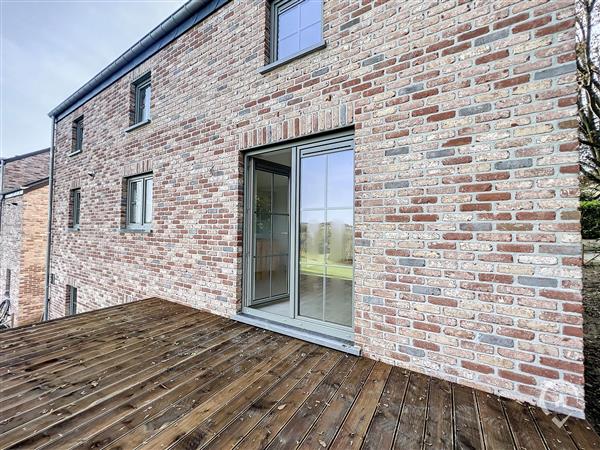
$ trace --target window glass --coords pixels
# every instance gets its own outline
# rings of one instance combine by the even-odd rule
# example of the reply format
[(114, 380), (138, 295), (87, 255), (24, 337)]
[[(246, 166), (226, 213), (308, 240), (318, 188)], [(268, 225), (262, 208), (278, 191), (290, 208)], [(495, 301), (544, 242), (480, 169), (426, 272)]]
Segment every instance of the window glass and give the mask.
[(72, 191), (72, 224), (73, 228), (78, 228), (80, 223), (80, 207), (81, 191), (78, 189)]
[(148, 224), (152, 222), (152, 213), (153, 185), (153, 179), (148, 177), (145, 181), (145, 198), (144, 219), (144, 223)]
[(69, 314), (72, 315), (76, 314), (77, 310), (77, 288), (71, 286), (70, 288), (69, 297)]
[(130, 228), (147, 228), (152, 223), (153, 209), (153, 179), (151, 175), (143, 175), (128, 180), (127, 205), (127, 226)]
[(276, 51), (273, 59), (283, 59), (313, 45), (318, 44), (322, 39), (322, 0), (302, 0), (289, 2), (282, 1), (274, 4), (275, 11), (275, 19), (277, 23)]
[(146, 121), (150, 119), (151, 88), (151, 82), (149, 76), (146, 76), (134, 83), (135, 89), (135, 112), (134, 123), (138, 123)]
[(82, 117), (74, 121), (73, 126), (74, 130), (72, 150), (74, 152), (82, 150), (83, 136), (83, 119)]
[(141, 180), (135, 180), (130, 183), (130, 191), (129, 195), (130, 199), (129, 210), (129, 222), (132, 224), (137, 224), (141, 223), (142, 201), (142, 184)]

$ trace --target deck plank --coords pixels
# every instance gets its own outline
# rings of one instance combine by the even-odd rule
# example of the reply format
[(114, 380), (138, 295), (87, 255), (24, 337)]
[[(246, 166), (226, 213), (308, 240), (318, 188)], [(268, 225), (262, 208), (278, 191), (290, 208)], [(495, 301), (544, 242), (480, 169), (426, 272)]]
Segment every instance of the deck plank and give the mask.
[(248, 358), (270, 343), (274, 349), (278, 345), (275, 337), (255, 330), (249, 330), (239, 335), (164, 371), (157, 375), (112, 396), (102, 396), (93, 408), (88, 408), (78, 414), (60, 422), (45, 431), (42, 437), (38, 434), (24, 443), (33, 448), (49, 442), (51, 448), (70, 448), (79, 444), (99, 447), (109, 443), (149, 418), (149, 412), (159, 412), (184, 396), (222, 375), (225, 371)]
[(455, 448), (458, 450), (477, 450), (485, 448), (484, 447), (474, 390), (467, 387), (456, 384), (452, 386), (453, 392), (453, 402), (455, 422), (454, 428), (455, 442)]
[(594, 432), (590, 424), (583, 420), (572, 418), (568, 418), (565, 424), (566, 429), (580, 450), (596, 450), (600, 449), (600, 436)]
[(554, 450), (573, 450), (577, 449), (565, 427), (558, 427), (553, 421), (554, 418), (558, 418), (560, 424), (560, 416), (553, 414), (548, 414), (541, 409), (529, 407), (529, 409), (544, 440), (549, 449)]
[(426, 448), (433, 448), (441, 450), (450, 449), (454, 448), (453, 435), (453, 426), (452, 389), (450, 383), (441, 379), (433, 378), (430, 384), (430, 389), (428, 401), (428, 411), (427, 415), (428, 419), (426, 425), (424, 444)]
[(331, 443), (367, 379), (376, 362), (364, 359), (360, 359), (347, 377), (338, 391), (327, 405), (323, 413), (308, 432), (304, 440), (298, 448), (309, 449), (319, 448), (319, 446), (328, 447)]
[[(254, 403), (234, 421), (216, 435), (204, 448), (217, 450), (225, 448), (233, 448), (254, 429), (270, 434), (269, 430), (280, 427), (285, 424), (298, 408), (301, 403), (308, 397), (331, 370), (338, 365), (343, 356), (339, 354), (326, 353), (315, 367), (310, 370), (307, 375), (298, 382), (282, 397), (278, 397), (279, 392), (274, 392), (260, 399)], [(259, 448), (263, 448), (268, 444), (266, 440), (261, 439)], [(270, 421), (271, 425), (267, 425)]]
[(264, 416), (269, 408), (286, 394), (320, 362), (325, 353), (322, 348), (315, 347), (308, 352), (307, 357), (301, 356), (287, 372), (269, 372), (261, 378), (259, 383), (255, 383), (249, 386), (239, 395), (226, 405), (199, 424), (176, 443), (174, 447), (185, 448), (202, 448), (223, 429), (241, 416), (251, 408), (259, 418)]
[(156, 299), (152, 299), (142, 302), (135, 302), (71, 316), (67, 316), (56, 320), (13, 329), (0, 329), (1, 342), (0, 349), (3, 353), (15, 350), (19, 350), (43, 343), (51, 343), (54, 339), (75, 336), (85, 333), (90, 329), (99, 330), (104, 326), (117, 326), (122, 323), (132, 322), (159, 310), (165, 311), (173, 308), (167, 301)]
[(396, 432), (393, 448), (398, 449), (419, 449), (423, 446), (425, 429), (429, 389), (429, 377), (416, 373), (411, 373), (408, 382), (408, 386), (402, 411)]
[[(135, 385), (156, 374), (168, 369), (177, 361), (184, 361), (193, 357), (195, 352), (189, 351), (193, 348), (202, 351), (205, 342), (215, 346), (223, 336), (220, 332), (217, 336), (209, 333), (202, 337), (197, 338), (195, 342), (191, 342), (189, 348), (171, 348), (165, 353), (160, 353), (148, 360), (142, 360), (130, 370), (125, 373), (108, 371), (108, 375), (103, 378), (90, 378), (87, 383), (80, 389), (70, 389), (65, 393), (52, 401), (46, 403), (43, 398), (40, 405), (25, 411), (18, 415), (10, 416), (6, 423), (2, 423), (3, 434), (0, 434), (0, 442), (24, 439), (31, 433), (27, 430), (32, 426), (39, 431), (57, 422), (77, 413), (95, 403), (97, 399), (112, 395)], [(243, 331), (245, 327), (237, 327), (230, 330), (231, 335), (225, 334), (228, 338)], [(218, 340), (211, 343), (210, 336)], [(22, 424), (28, 424), (29, 428), (22, 428)]]
[(503, 450), (515, 448), (513, 439), (509, 424), (504, 413), (503, 406), (500, 398), (496, 396), (479, 391), (476, 394), (486, 449), (493, 450)]
[(0, 449), (35, 448), (55, 449), (124, 448), (286, 449), (293, 448), (434, 449), (543, 449), (600, 450), (600, 439), (587, 422), (569, 417), (561, 428), (551, 421), (557, 414), (547, 415), (540, 409), (361, 357), (356, 357), (159, 299), (149, 299), (40, 324), (0, 332)]
[(289, 420), (285, 422), (288, 414), (283, 415), (278, 411), (272, 413), (266, 417), (243, 439), (239, 442), (236, 448), (245, 449), (260, 449), (264, 448), (275, 449), (282, 449), (299, 446), (302, 439), (320, 416), (359, 359), (345, 355), (335, 368), (325, 376), (315, 391), (309, 394), (304, 401)]
[[(199, 326), (208, 326), (216, 320), (209, 318), (200, 321), (193, 315), (189, 317), (183, 318), (181, 322), (175, 321), (168, 325), (144, 328), (140, 327), (141, 334), (136, 334), (129, 338), (106, 344), (100, 344), (99, 347), (81, 351), (75, 354), (70, 349), (64, 353), (51, 353), (45, 358), (36, 358), (31, 361), (31, 369), (9, 379), (1, 381), (2, 386), (0, 390), (2, 397), (0, 401), (0, 409), (4, 408), (8, 402), (14, 404), (12, 399), (14, 394), (21, 396), (31, 390), (39, 390), (44, 383), (50, 383), (55, 384), (60, 380), (67, 378), (72, 381), (75, 376), (85, 376), (84, 371), (98, 370), (104, 366), (112, 365), (120, 359), (126, 359), (144, 352), (153, 351), (148, 345), (148, 341), (170, 345), (171, 339), (181, 335), (186, 332), (193, 331)], [(162, 337), (166, 333), (170, 333), (167, 341)]]
[(402, 408), (408, 382), (409, 375), (405, 370), (393, 367), (389, 376), (379, 404), (375, 412), (361, 448), (365, 450), (384, 450), (392, 448), (395, 433)]
[(374, 367), (359, 393), (357, 398), (336, 435), (330, 447), (331, 449), (340, 450), (354, 448), (360, 448), (365, 436), (380, 399), (387, 380), (391, 371), (391, 366), (378, 362)]
[[(123, 448), (132, 448), (134, 444), (146, 449), (167, 448), (174, 444), (198, 423), (206, 419), (217, 408), (230, 401), (242, 392), (245, 388), (254, 383), (260, 383), (261, 378), (271, 371), (284, 371), (290, 366), (294, 364), (301, 355), (309, 349), (309, 344), (302, 343), (295, 341), (288, 341), (273, 354), (264, 358), (262, 362), (254, 365), (238, 374), (235, 379), (228, 380), (225, 388), (211, 392), (210, 397), (201, 399), (189, 398), (179, 402), (166, 413), (161, 415), (158, 422), (154, 419), (150, 427), (138, 427), (135, 431), (141, 431), (141, 434), (127, 435), (127, 440), (123, 442), (118, 442), (108, 447), (112, 449)], [(181, 410), (186, 412), (181, 419)], [(141, 442), (136, 439), (142, 438)]]
[(113, 324), (107, 322), (101, 326), (90, 324), (85, 327), (77, 327), (77, 332), (73, 333), (59, 333), (40, 342), (33, 342), (27, 347), (16, 349), (9, 349), (3, 352), (4, 357), (0, 363), (0, 373), (5, 374), (5, 367), (9, 367), (13, 370), (21, 365), (27, 365), (29, 361), (37, 357), (44, 357), (48, 354), (54, 352), (81, 346), (86, 343), (93, 345), (116, 339), (123, 335), (127, 335), (126, 331), (131, 329), (132, 325), (137, 323), (144, 318), (148, 321), (158, 320), (165, 322), (172, 320), (177, 320), (177, 316), (162, 316), (163, 310), (152, 310), (146, 313), (142, 312), (137, 315), (133, 315), (124, 321)]
[(182, 336), (179, 346), (174, 347), (168, 343), (164, 344), (148, 345), (149, 352), (143, 352), (135, 357), (111, 362), (108, 367), (98, 370), (95, 366), (65, 383), (58, 380), (48, 382), (40, 386), (40, 393), (36, 390), (27, 393), (10, 407), (2, 410), (2, 414), (10, 416), (10, 420), (0, 422), (0, 433), (4, 433), (13, 428), (34, 420), (38, 423), (51, 419), (42, 415), (46, 411), (55, 411), (63, 407), (67, 407), (73, 400), (82, 398), (82, 391), (87, 392), (98, 391), (107, 387), (114, 389), (124, 384), (135, 382), (147, 371), (158, 370), (171, 364), (169, 358), (186, 357), (184, 351), (188, 349), (199, 348), (206, 340), (213, 336), (218, 336), (222, 333), (224, 327), (228, 331), (230, 327), (235, 333), (240, 328), (231, 324), (221, 328), (218, 322), (211, 327), (206, 327), (214, 332), (205, 335), (205, 331), (190, 331), (188, 335)]
[(527, 405), (512, 401), (510, 402), (503, 402), (511, 431), (515, 440), (515, 444), (518, 449), (539, 450), (545, 450), (546, 447), (531, 415)]

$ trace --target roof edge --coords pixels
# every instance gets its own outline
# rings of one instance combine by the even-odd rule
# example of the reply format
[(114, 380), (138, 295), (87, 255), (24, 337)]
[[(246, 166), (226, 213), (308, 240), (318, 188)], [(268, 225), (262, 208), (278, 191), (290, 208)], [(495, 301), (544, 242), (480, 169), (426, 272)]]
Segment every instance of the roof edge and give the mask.
[(21, 195), (27, 191), (31, 191), (45, 186), (49, 184), (49, 176), (32, 182), (30, 182), (19, 187), (0, 193), (0, 197), (1, 196), (5, 198), (9, 198)]
[(195, 25), (202, 21), (231, 0), (190, 0), (162, 22), (76, 91), (48, 113), (49, 117), (59, 120), (86, 102), (171, 42)]
[(3, 162), (3, 163), (7, 163), (23, 159), (50, 151), (50, 147), (46, 148), (15, 156), (7, 158), (0, 158)]

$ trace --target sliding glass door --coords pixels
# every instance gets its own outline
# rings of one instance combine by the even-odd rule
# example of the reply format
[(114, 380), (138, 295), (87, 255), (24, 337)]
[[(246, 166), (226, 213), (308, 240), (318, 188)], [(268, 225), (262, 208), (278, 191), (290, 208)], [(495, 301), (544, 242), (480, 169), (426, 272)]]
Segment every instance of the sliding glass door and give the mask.
[(246, 156), (246, 172), (244, 260), (244, 312), (304, 329), (351, 340), (353, 336), (353, 259), (354, 155), (352, 137), (347, 134), (325, 140), (314, 140), (296, 145), (252, 152)]
[(311, 153), (301, 156), (301, 162), (299, 182), (300, 186), (300, 195), (299, 208), (300, 212), (299, 279), (298, 293), (299, 297), (299, 315), (314, 319), (350, 327), (352, 323), (353, 230), (353, 150), (343, 150), (324, 153)]

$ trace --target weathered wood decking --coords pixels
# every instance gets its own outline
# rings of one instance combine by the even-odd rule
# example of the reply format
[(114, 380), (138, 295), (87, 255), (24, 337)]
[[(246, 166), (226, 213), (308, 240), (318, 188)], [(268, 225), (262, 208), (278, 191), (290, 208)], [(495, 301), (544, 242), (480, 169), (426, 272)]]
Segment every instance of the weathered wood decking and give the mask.
[(84, 314), (36, 326), (0, 332), (0, 448), (186, 448), (226, 449), (230, 448), (375, 449), (511, 449), (581, 449), (600, 448), (600, 440), (584, 421), (570, 419), (560, 429), (539, 409), (373, 361), (344, 354), (165, 301), (152, 299)]

